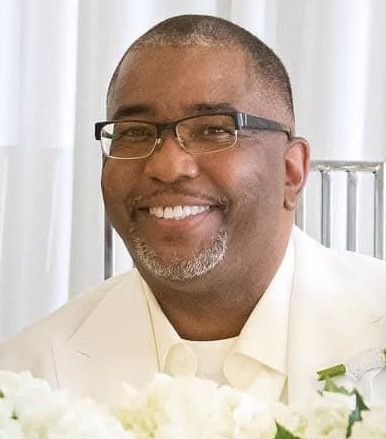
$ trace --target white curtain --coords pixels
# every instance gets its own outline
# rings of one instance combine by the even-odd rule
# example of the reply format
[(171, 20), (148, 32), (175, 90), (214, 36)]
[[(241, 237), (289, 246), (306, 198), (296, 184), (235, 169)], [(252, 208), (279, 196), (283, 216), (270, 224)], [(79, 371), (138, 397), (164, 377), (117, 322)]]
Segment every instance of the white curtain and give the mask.
[[(69, 296), (98, 284), (103, 278), (103, 209), (99, 186), (101, 162), (98, 146), (93, 137), (93, 122), (103, 120), (106, 87), (115, 66), (129, 44), (152, 25), (163, 19), (177, 14), (194, 13), (217, 15), (234, 21), (258, 35), (276, 51), (287, 66), (294, 88), (298, 132), (311, 140), (314, 158), (369, 160), (386, 160), (386, 2), (382, 0), (182, 0), (143, 0), (139, 2), (122, 0), (0, 0), (0, 329), (0, 338), (9, 335), (66, 302)], [(117, 248), (117, 271), (125, 269), (131, 262), (121, 246)]]

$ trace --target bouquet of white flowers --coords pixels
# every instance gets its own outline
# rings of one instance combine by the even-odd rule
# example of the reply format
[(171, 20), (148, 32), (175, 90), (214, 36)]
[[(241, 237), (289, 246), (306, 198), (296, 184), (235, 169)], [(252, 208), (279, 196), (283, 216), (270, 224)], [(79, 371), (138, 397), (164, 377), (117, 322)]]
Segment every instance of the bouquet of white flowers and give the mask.
[(65, 391), (51, 389), (46, 381), (32, 377), (27, 371), (19, 374), (4, 371), (0, 373), (0, 438), (15, 439), (96, 439), (101, 438), (128, 439), (218, 439), (222, 438), (255, 439), (327, 438), (337, 439), (350, 437), (354, 439), (386, 438), (386, 407), (367, 408), (357, 391), (348, 392), (335, 386), (331, 381), (327, 380), (326, 391), (316, 396), (314, 403), (305, 407), (286, 406), (280, 403), (266, 405), (252, 395), (199, 378), (172, 378), (166, 375), (159, 375), (140, 393), (126, 386), (125, 397), (114, 407), (107, 407), (88, 399), (77, 401), (70, 400)]
[(28, 371), (17, 374), (12, 372), (0, 371), (0, 438), (15, 439), (42, 439), (87, 438), (104, 439), (109, 438), (124, 439), (134, 439), (136, 436), (124, 430), (122, 425), (109, 408), (97, 404), (91, 400), (70, 401), (65, 391), (53, 391), (45, 380), (34, 378)]

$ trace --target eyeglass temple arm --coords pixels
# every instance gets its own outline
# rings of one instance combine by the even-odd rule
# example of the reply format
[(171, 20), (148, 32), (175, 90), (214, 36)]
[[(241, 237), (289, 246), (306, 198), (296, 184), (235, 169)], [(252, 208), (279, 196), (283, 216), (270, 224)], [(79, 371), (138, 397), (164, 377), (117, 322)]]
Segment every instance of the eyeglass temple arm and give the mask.
[(237, 115), (238, 123), (240, 128), (247, 128), (264, 130), (273, 131), (285, 132), (289, 138), (293, 137), (290, 129), (286, 126), (277, 122), (268, 120), (266, 119), (244, 113), (238, 113)]

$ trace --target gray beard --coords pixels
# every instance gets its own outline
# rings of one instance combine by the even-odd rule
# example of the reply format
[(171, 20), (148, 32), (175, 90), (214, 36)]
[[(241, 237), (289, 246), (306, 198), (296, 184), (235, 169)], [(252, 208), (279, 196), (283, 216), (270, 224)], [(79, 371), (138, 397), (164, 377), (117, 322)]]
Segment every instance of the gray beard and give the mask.
[(221, 229), (215, 236), (208, 247), (204, 249), (199, 253), (188, 257), (182, 257), (176, 252), (168, 257), (167, 261), (160, 255), (153, 250), (140, 236), (136, 229), (131, 229), (130, 232), (131, 241), (133, 245), (133, 258), (141, 265), (151, 272), (155, 276), (174, 281), (187, 281), (195, 279), (207, 273), (219, 264), (224, 258), (227, 247), (227, 235), (225, 230)]

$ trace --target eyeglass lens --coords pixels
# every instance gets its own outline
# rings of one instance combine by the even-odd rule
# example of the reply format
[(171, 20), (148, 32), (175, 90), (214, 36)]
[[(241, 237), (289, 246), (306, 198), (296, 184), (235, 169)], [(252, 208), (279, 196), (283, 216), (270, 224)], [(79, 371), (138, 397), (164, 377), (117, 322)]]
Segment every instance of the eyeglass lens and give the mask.
[[(232, 147), (236, 140), (236, 134), (235, 123), (233, 117), (228, 115), (209, 115), (189, 118), (181, 121), (176, 125), (176, 132), (178, 140), (183, 148), (194, 153), (201, 153), (217, 151)], [(144, 123), (136, 121), (123, 121), (105, 125), (101, 132), (102, 145), (105, 153), (110, 156), (120, 158), (137, 158), (144, 157), (150, 154), (157, 140), (158, 134), (157, 126), (150, 123)]]

